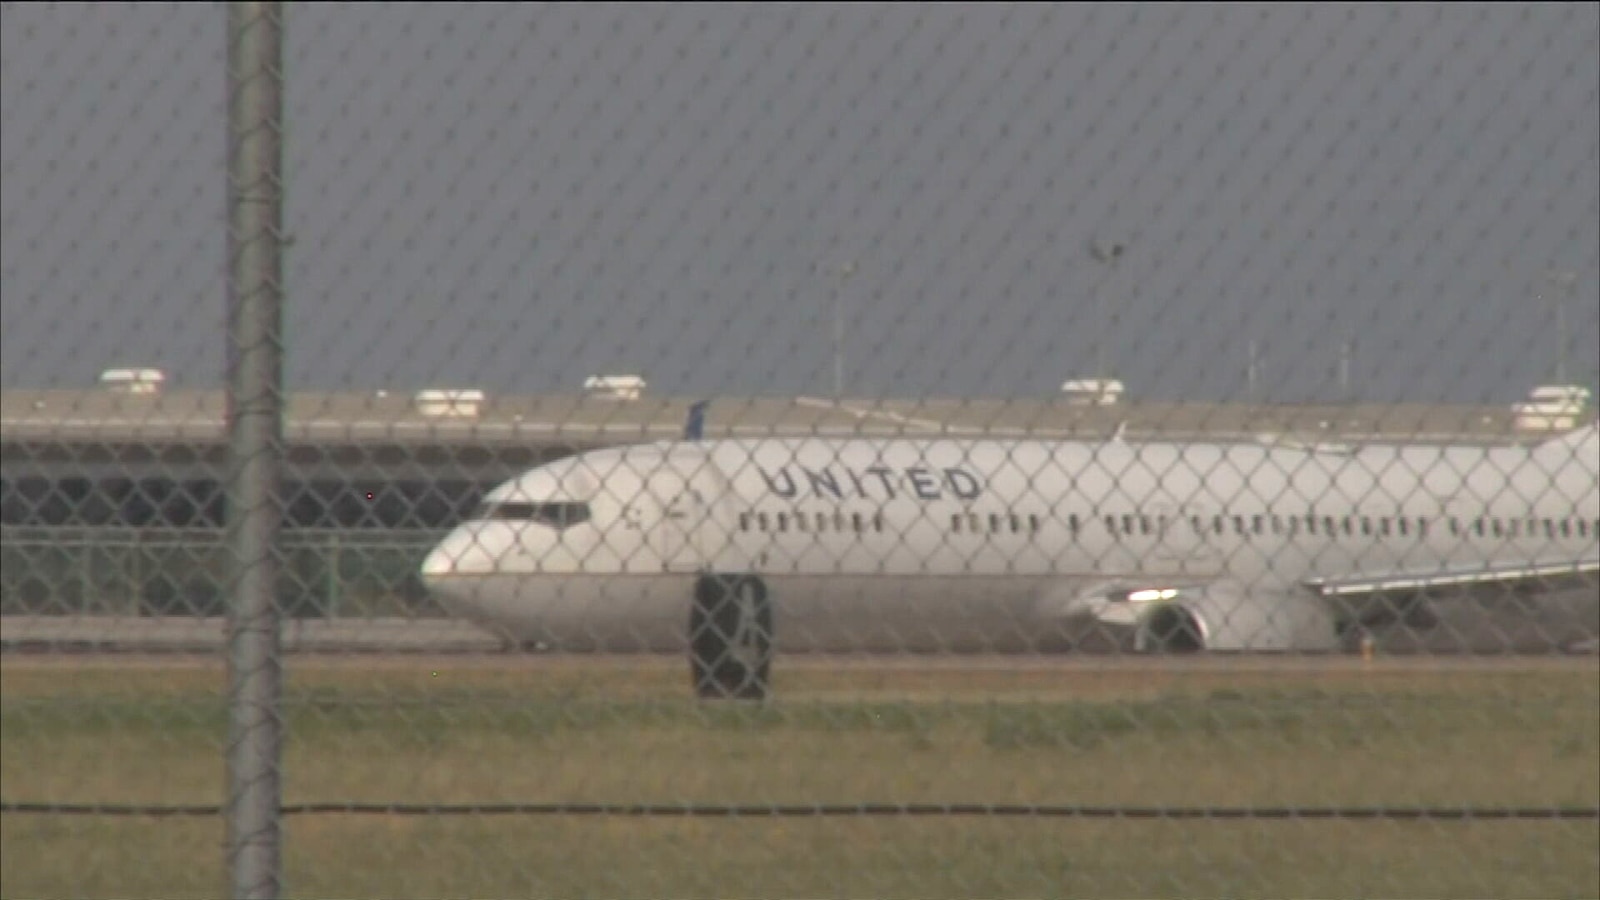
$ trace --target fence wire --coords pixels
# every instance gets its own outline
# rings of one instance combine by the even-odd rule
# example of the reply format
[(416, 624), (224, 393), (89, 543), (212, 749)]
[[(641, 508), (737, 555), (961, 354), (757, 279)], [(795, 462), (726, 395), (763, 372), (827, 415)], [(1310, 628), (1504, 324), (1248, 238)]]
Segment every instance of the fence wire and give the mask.
[(1591, 5), (366, 5), (0, 4), (0, 644), (0, 894), (37, 896), (852, 895), (1600, 895), (1600, 452), (1593, 395), (1600, 377), (1600, 11)]

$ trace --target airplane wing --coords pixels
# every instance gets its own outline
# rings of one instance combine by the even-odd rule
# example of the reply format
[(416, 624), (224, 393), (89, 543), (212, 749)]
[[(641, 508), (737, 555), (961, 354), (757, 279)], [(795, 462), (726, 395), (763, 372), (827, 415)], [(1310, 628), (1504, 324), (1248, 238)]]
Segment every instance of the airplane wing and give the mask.
[(1518, 604), (1526, 595), (1577, 589), (1593, 590), (1600, 577), (1600, 556), (1573, 561), (1506, 564), (1306, 579), (1302, 584), (1306, 591), (1253, 591), (1225, 579), (1182, 583), (1139, 578), (1055, 596), (1055, 605), (1042, 605), (1042, 610), (1089, 617), (1104, 625), (1133, 627), (1135, 650), (1171, 649), (1250, 650), (1333, 649), (1344, 629), (1355, 624), (1370, 629), (1402, 622), (1411, 627), (1430, 628), (1438, 621), (1430, 606), (1440, 601), (1471, 600), (1492, 605), (1505, 599)]
[(1453, 592), (1474, 588), (1497, 588), (1509, 591), (1552, 590), (1583, 586), (1592, 582), (1600, 572), (1600, 556), (1574, 561), (1529, 564), (1523, 563), (1425, 570), (1417, 572), (1395, 572), (1346, 577), (1308, 579), (1303, 583), (1322, 597), (1346, 599)]
[(1410, 572), (1370, 573), (1357, 576), (1309, 579), (1303, 583), (1322, 599), (1339, 620), (1371, 627), (1401, 621), (1414, 626), (1429, 627), (1437, 621), (1432, 607), (1442, 602), (1470, 600), (1493, 605), (1508, 601), (1515, 603), (1530, 595), (1577, 589), (1593, 590), (1600, 575), (1600, 557), (1579, 560), (1541, 563), (1512, 563)]

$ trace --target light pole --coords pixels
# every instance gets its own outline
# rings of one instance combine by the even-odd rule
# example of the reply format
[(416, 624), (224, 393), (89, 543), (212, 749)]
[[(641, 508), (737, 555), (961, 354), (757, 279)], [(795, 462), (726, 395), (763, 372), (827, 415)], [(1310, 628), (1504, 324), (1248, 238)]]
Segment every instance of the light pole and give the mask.
[(1340, 388), (1340, 401), (1349, 402), (1354, 399), (1350, 389), (1352, 359), (1355, 348), (1355, 342), (1353, 338), (1342, 342), (1339, 362), (1338, 377)]
[(1556, 367), (1556, 383), (1563, 385), (1568, 383), (1566, 362), (1567, 336), (1565, 306), (1567, 298), (1573, 291), (1577, 278), (1577, 272), (1561, 270), (1547, 270), (1544, 274), (1545, 279), (1556, 289), (1554, 300), (1556, 316), (1556, 334), (1557, 344)]
[(843, 398), (844, 368), (843, 342), (844, 338), (843, 315), (843, 285), (856, 270), (856, 263), (851, 261), (837, 266), (818, 264), (818, 271), (831, 278), (832, 302), (833, 360), (833, 395), (836, 401)]
[(1248, 342), (1247, 379), (1247, 399), (1253, 403), (1257, 400), (1257, 385), (1259, 370), (1259, 341), (1252, 340)]
[(1108, 377), (1105, 361), (1105, 348), (1109, 331), (1106, 310), (1106, 294), (1110, 291), (1106, 284), (1113, 282), (1117, 263), (1125, 251), (1124, 245), (1117, 243), (1104, 244), (1098, 239), (1092, 239), (1089, 246), (1091, 258), (1109, 268), (1109, 275), (1101, 280), (1101, 285), (1095, 290), (1097, 324), (1100, 332), (1096, 342), (1095, 352), (1096, 367), (1095, 378), (1104, 379)]

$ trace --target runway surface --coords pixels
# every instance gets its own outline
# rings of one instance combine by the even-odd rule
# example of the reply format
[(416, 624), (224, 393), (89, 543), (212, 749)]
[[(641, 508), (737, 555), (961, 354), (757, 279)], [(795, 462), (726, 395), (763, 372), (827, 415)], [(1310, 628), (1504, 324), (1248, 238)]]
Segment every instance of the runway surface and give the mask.
[[(1600, 630), (1600, 604), (1581, 592), (1547, 597), (1538, 613), (1515, 609), (1489, 609), (1469, 604), (1440, 606), (1437, 626), (1420, 630), (1392, 629), (1379, 633), (1376, 647), (1380, 652), (1424, 655), (1594, 653)], [(8, 652), (33, 650), (80, 651), (200, 652), (221, 651), (226, 645), (225, 617), (88, 615), (0, 615), (0, 648)], [(368, 652), (496, 653), (510, 650), (510, 644), (499, 635), (463, 620), (450, 618), (354, 617), (346, 618), (282, 618), (281, 645), (285, 652), (363, 653)]]
[[(840, 656), (827, 653), (783, 657), (784, 671), (844, 673), (1052, 673), (1091, 675), (1268, 675), (1363, 673), (1380, 674), (1434, 674), (1454, 672), (1503, 672), (1600, 671), (1600, 655), (1527, 656), (1375, 657), (1369, 660), (1354, 656), (1169, 657), (997, 655), (951, 656)], [(456, 655), (396, 653), (375, 653), (356, 656), (308, 655), (295, 657), (290, 665), (297, 670), (480, 669), (581, 673), (585, 670), (655, 670), (675, 672), (685, 664), (675, 654), (579, 655), (523, 653)], [(223, 669), (225, 661), (219, 654), (129, 652), (107, 655), (10, 653), (1, 658), (6, 669)]]
[[(1413, 647), (1396, 652), (1377, 646), (1371, 660), (1354, 653), (1304, 654), (1216, 654), (1182, 657), (1153, 657), (1103, 653), (1027, 654), (892, 654), (786, 653), (782, 665), (797, 669), (971, 671), (1102, 671), (1269, 672), (1364, 670), (1418, 671), (1552, 668), (1596, 665), (1600, 660), (1593, 639), (1535, 653), (1487, 652), (1432, 653)], [(530, 668), (679, 666), (682, 661), (678, 653), (571, 653), (512, 650), (495, 636), (465, 622), (443, 619), (286, 620), (281, 637), (284, 654), (297, 657), (296, 665), (371, 667), (389, 665), (418, 666), (433, 660), (448, 666)], [(82, 666), (100, 661), (117, 666), (221, 665), (226, 648), (225, 620), (218, 618), (0, 617), (0, 642), (7, 664)]]

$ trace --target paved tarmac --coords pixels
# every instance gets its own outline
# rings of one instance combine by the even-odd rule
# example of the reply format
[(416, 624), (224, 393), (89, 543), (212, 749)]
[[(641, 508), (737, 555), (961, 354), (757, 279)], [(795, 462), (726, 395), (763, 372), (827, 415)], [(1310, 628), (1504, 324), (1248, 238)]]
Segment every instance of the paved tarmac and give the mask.
[[(469, 623), (448, 619), (369, 618), (285, 620), (280, 639), (287, 654), (414, 657), (477, 656), (500, 661), (652, 655), (675, 659), (677, 654), (570, 654), (511, 651), (502, 639)], [(219, 656), (225, 651), (225, 620), (220, 618), (146, 618), (130, 617), (0, 616), (0, 648), (12, 657), (144, 654)], [(1431, 637), (1379, 641), (1374, 650), (1379, 656), (1423, 660), (1457, 660), (1457, 664), (1491, 664), (1495, 660), (1594, 656), (1598, 652), (1595, 631), (1580, 624), (1557, 631), (1534, 622), (1506, 623), (1487, 618), (1477, 636), (1456, 628), (1441, 629)], [(1360, 659), (1356, 654), (1294, 654), (1212, 655), (1159, 662), (1153, 657), (1131, 657), (1114, 653), (1085, 653), (1054, 655), (922, 654), (790, 654), (789, 660), (821, 659), (833, 666), (849, 660), (872, 668), (895, 664), (956, 666), (1085, 665), (1272, 666), (1325, 665)]]

